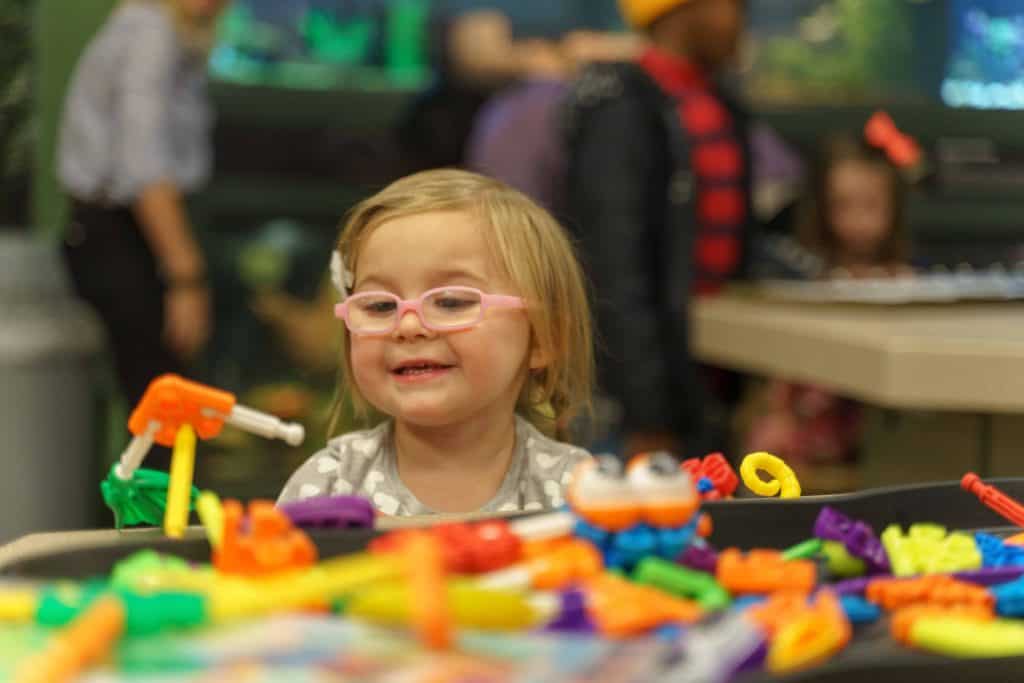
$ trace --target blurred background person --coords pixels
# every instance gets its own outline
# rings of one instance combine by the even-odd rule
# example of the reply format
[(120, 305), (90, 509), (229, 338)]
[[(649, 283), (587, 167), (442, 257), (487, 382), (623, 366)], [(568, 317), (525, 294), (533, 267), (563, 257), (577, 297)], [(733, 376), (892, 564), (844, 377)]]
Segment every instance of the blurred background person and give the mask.
[[(807, 192), (795, 230), (798, 244), (816, 257), (827, 277), (882, 277), (912, 274), (910, 240), (905, 219), (905, 208), (910, 179), (920, 164), (921, 153), (916, 141), (900, 132), (887, 114), (880, 112), (869, 121), (862, 133), (832, 135), (821, 143), (816, 155)], [(810, 486), (823, 491), (855, 488), (857, 450), (862, 440), (862, 405), (818, 387), (774, 380), (758, 385), (740, 411), (738, 420), (748, 426), (743, 440), (744, 452), (769, 451), (787, 459)]]
[(572, 77), (580, 65), (595, 61), (614, 61), (632, 56), (637, 50), (637, 38), (625, 32), (614, 0), (552, 0), (544, 2), (500, 2), (480, 0), (440, 0), (434, 7), (432, 37), (437, 74), (435, 84), (416, 100), (400, 130), (401, 144), (410, 164), (416, 169), (462, 165), (465, 159), (466, 145), (481, 107), (493, 96), (512, 86), (528, 81), (564, 81)]
[(725, 447), (712, 425), (713, 404), (708, 396), (730, 392), (728, 374), (697, 367), (689, 353), (688, 306), (692, 296), (712, 294), (746, 270), (752, 229), (750, 156), (746, 116), (715, 81), (736, 56), (745, 21), (745, 3), (740, 0), (622, 0), (623, 12), (632, 25), (645, 32), (651, 45), (635, 63), (592, 67), (575, 84), (569, 109), (569, 194), (571, 222), (579, 237), (596, 293), (602, 357), (599, 367), (602, 389), (622, 408), (621, 444), (612, 446), (628, 454), (659, 449), (698, 456)]
[(129, 404), (136, 403), (152, 378), (167, 372), (179, 372), (200, 352), (211, 331), (211, 306), (205, 261), (186, 212), (185, 195), (202, 187), (211, 172), (211, 112), (206, 93), (207, 54), (212, 45), (215, 23), (227, 0), (125, 0), (119, 4), (79, 60), (67, 97), (59, 141), (58, 172), (62, 187), (73, 199), (64, 252), (76, 291), (96, 309), (106, 329), (121, 390)]

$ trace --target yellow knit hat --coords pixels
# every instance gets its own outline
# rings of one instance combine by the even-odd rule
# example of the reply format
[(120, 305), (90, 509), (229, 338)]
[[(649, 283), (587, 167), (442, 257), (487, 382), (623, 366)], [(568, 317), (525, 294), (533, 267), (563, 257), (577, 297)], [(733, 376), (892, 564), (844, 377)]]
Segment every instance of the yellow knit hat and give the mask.
[(619, 0), (620, 9), (627, 22), (635, 28), (643, 29), (648, 27), (665, 14), (676, 7), (685, 3), (690, 0)]

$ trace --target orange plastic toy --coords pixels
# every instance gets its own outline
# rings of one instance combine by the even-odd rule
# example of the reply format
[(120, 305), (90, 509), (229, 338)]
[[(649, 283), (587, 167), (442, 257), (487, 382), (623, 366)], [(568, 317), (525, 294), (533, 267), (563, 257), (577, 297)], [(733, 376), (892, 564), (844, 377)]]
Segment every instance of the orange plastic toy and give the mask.
[(773, 594), (764, 602), (749, 607), (745, 612), (746, 616), (762, 628), (769, 637), (774, 635), (781, 627), (797, 618), (809, 609), (808, 594), (803, 592), (782, 591)]
[(868, 600), (888, 610), (893, 610), (914, 605), (923, 604), (947, 607), (961, 605), (981, 607), (991, 611), (994, 605), (994, 596), (985, 588), (972, 584), (956, 580), (946, 575), (931, 575), (913, 579), (876, 579), (868, 585), (865, 595)]
[(715, 578), (733, 594), (765, 594), (781, 591), (809, 593), (814, 589), (816, 581), (816, 568), (812, 562), (804, 560), (785, 561), (780, 552), (772, 550), (751, 550), (745, 557), (738, 549), (728, 549), (720, 554)]
[(813, 666), (826, 661), (844, 648), (849, 642), (852, 635), (852, 627), (836, 595), (827, 589), (817, 594), (814, 602), (788, 621), (779, 625), (770, 645), (766, 662), (768, 670), (774, 673), (784, 673)]
[(441, 650), (450, 648), (453, 641), (453, 626), (448, 604), (448, 593), (445, 581), (445, 565), (441, 543), (437, 537), (428, 533), (412, 532), (403, 539), (402, 548), (407, 569), (410, 593), (414, 598), (411, 605), (413, 625), (422, 643), (432, 649)]
[(603, 571), (603, 559), (600, 552), (590, 542), (574, 539), (565, 541), (550, 548), (547, 552), (533, 556), (526, 561), (531, 576), (532, 588), (539, 590), (561, 590), (576, 582), (596, 576)]
[(84, 669), (103, 661), (115, 647), (124, 632), (126, 613), (121, 601), (113, 597), (105, 597), (99, 599), (69, 625), (51, 639), (44, 650), (25, 661), (16, 673), (14, 679), (15, 683), (59, 683), (75, 680)]
[(309, 567), (317, 561), (318, 555), (315, 545), (302, 530), (294, 528), (289, 518), (268, 501), (254, 501), (249, 504), (249, 533), (242, 533), (243, 509), (241, 502), (230, 500), (223, 503), (224, 530), (220, 546), (213, 552), (213, 563), (218, 570), (227, 573), (253, 576)]
[(219, 435), (229, 414), (236, 404), (236, 397), (230, 393), (187, 380), (175, 375), (164, 375), (151, 383), (130, 417), (128, 424), (129, 430), (136, 436), (144, 433), (153, 421), (160, 425), (153, 438), (156, 443), (168, 447), (173, 446), (178, 429), (184, 424), (190, 424), (201, 439), (206, 440)]
[(624, 638), (648, 632), (652, 629), (668, 623), (696, 623), (703, 615), (703, 610), (694, 602), (671, 597), (659, 590), (630, 582), (610, 574), (600, 574), (583, 583), (583, 588), (586, 595), (588, 615), (603, 635), (614, 638)]
[(933, 617), (954, 617), (989, 621), (994, 618), (993, 608), (980, 605), (973, 605), (969, 604), (946, 606), (927, 604), (919, 604), (899, 609), (891, 616), (891, 632), (894, 639), (905, 645), (912, 645), (910, 635), (914, 624), (918, 619)]

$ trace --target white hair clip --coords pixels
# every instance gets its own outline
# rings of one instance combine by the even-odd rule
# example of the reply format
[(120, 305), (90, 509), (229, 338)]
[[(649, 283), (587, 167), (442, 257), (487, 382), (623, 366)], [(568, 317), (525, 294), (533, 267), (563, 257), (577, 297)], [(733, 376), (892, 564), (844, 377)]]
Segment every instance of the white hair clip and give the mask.
[(347, 298), (351, 289), (354, 285), (354, 275), (345, 265), (344, 259), (339, 250), (333, 250), (331, 258), (330, 265), (331, 279), (343, 299)]

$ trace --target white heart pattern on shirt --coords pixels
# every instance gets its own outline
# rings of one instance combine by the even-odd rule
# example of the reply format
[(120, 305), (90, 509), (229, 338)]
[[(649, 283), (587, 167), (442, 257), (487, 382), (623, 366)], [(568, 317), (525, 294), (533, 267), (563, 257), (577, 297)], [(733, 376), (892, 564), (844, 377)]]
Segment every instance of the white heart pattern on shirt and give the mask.
[(349, 481), (342, 479), (337, 479), (332, 486), (332, 493), (336, 495), (351, 495), (354, 489), (352, 485)]
[(371, 457), (375, 455), (379, 448), (379, 440), (372, 438), (364, 438), (360, 439), (355, 439), (349, 442), (349, 450), (363, 457)]
[(563, 497), (563, 488), (559, 482), (552, 480), (546, 480), (543, 485), (543, 489), (550, 503), (554, 507), (561, 507), (564, 502)]
[(298, 496), (300, 500), (304, 500), (318, 496), (321, 494), (321, 490), (318, 486), (311, 484), (305, 484), (300, 487)]
[(542, 470), (550, 470), (559, 464), (560, 460), (558, 457), (550, 454), (541, 452), (542, 453), (535, 453), (533, 457)]
[(496, 511), (500, 513), (509, 512), (515, 512), (519, 510), (518, 506), (514, 502), (510, 502), (502, 505)]
[(373, 501), (375, 505), (383, 514), (394, 515), (397, 513), (399, 506), (399, 501), (392, 496), (382, 493), (378, 493), (373, 496)]
[(542, 503), (535, 501), (527, 503), (524, 507), (524, 511), (540, 511), (544, 509), (544, 507)]
[(377, 470), (372, 470), (365, 477), (363, 485), (363, 489), (367, 492), (371, 494), (375, 493), (380, 484), (385, 481), (385, 477), (383, 473)]
[(573, 476), (573, 469), (566, 469), (563, 473), (561, 477), (560, 482), (563, 487), (567, 486), (571, 483)]
[(317, 471), (321, 474), (327, 474), (336, 473), (340, 468), (340, 463), (335, 459), (329, 456), (324, 456), (317, 461)]

